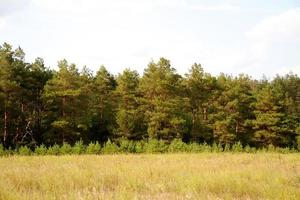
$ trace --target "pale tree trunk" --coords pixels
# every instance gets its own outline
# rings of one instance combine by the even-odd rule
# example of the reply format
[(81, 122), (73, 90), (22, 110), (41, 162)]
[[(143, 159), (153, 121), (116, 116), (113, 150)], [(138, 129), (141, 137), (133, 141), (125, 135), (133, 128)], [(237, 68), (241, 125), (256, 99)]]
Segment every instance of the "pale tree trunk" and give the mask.
[[(62, 105), (62, 116), (64, 120), (65, 118), (65, 110), (66, 98), (64, 95)], [(62, 136), (63, 144), (65, 141), (65, 136), (64, 131), (66, 130), (62, 130)]]
[(100, 113), (99, 120), (99, 129), (101, 129), (103, 125), (103, 117), (104, 105), (104, 101), (102, 97), (100, 97), (100, 102), (99, 115)]
[(4, 115), (4, 130), (3, 141), (5, 145), (8, 133), (7, 129), (8, 119), (8, 115), (6, 103), (5, 102)]

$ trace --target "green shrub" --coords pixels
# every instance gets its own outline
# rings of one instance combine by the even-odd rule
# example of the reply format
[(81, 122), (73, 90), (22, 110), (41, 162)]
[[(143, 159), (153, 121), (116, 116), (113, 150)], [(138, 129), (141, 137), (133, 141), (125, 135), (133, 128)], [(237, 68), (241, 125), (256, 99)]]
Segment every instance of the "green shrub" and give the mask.
[(0, 156), (4, 156), (5, 155), (5, 151), (3, 146), (4, 145), (0, 144)]
[(135, 144), (135, 152), (138, 153), (144, 153), (145, 152), (144, 148), (145, 144), (144, 141), (137, 141)]
[(242, 142), (238, 142), (232, 145), (232, 151), (235, 152), (243, 152), (243, 147), (241, 143)]
[(231, 151), (231, 147), (229, 143), (226, 143), (224, 147), (224, 150), (222, 151), (226, 152), (230, 152)]
[(205, 142), (202, 144), (200, 144), (200, 151), (203, 152), (211, 152), (211, 146), (209, 145)]
[(27, 156), (32, 154), (32, 151), (26, 146), (21, 146), (18, 150), (19, 155), (22, 155)]
[(168, 145), (163, 141), (162, 140), (150, 139), (145, 145), (145, 152), (150, 153), (160, 153), (167, 152), (168, 148)]
[(267, 151), (270, 152), (275, 152), (275, 147), (271, 144), (269, 144), (267, 148)]
[(47, 153), (47, 148), (44, 144), (40, 144), (42, 145), (36, 147), (34, 151), (35, 155), (46, 155)]
[(196, 153), (201, 152), (201, 147), (198, 143), (194, 142), (187, 145), (187, 151), (192, 153)]
[(187, 149), (187, 144), (181, 141), (183, 140), (179, 139), (174, 139), (168, 147), (168, 151), (173, 153), (176, 152), (186, 152), (188, 148)]
[(102, 152), (106, 154), (114, 154), (119, 152), (119, 150), (118, 146), (114, 143), (112, 143), (109, 139), (105, 144), (103, 148), (102, 147)]
[(288, 147), (283, 148), (277, 147), (276, 148), (276, 152), (286, 154), (291, 152), (290, 148)]
[(60, 149), (59, 145), (55, 144), (54, 145), (49, 147), (47, 151), (47, 154), (50, 155), (59, 155), (60, 153)]
[(212, 148), (211, 146), (211, 151), (214, 152), (223, 152), (223, 148), (221, 144), (219, 144), (213, 143)]
[(120, 150), (121, 152), (130, 153), (135, 153), (136, 151), (135, 147), (135, 143), (132, 141), (125, 139), (121, 139), (119, 143), (120, 145)]
[(86, 151), (86, 153), (89, 154), (99, 154), (101, 151), (101, 147), (99, 143), (98, 142), (94, 143), (92, 142), (87, 146)]
[(77, 141), (73, 147), (72, 150), (73, 153), (79, 155), (79, 154), (83, 154), (85, 151), (85, 147), (82, 140), (78, 141)]
[(251, 147), (248, 145), (247, 144), (244, 148), (244, 152), (249, 153), (251, 153)]
[(61, 155), (65, 155), (72, 154), (73, 149), (70, 144), (64, 142), (62, 146), (60, 148), (60, 153)]
[(11, 155), (18, 154), (18, 149), (12, 149), (10, 146), (9, 148), (4, 150), (5, 151), (5, 155)]

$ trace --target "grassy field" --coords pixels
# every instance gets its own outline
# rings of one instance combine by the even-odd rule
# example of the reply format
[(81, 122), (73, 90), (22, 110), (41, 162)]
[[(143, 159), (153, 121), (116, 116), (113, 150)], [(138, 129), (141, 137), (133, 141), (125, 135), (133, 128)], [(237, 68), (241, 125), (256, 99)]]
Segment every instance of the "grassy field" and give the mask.
[(33, 156), (29, 157), (15, 156), (0, 158), (0, 198), (5, 200), (14, 199), (300, 199), (300, 154), (287, 154), (265, 153), (252, 154), (240, 153), (236, 154), (228, 153), (202, 153), (198, 154), (159, 154), (149, 155), (145, 154), (137, 155), (111, 155), (47, 156)]

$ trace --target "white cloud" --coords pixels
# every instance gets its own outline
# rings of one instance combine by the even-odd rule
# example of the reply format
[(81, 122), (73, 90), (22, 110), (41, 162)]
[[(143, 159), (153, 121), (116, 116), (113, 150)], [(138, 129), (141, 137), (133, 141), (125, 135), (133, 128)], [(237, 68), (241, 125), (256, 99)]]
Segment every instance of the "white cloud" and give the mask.
[(30, 0), (21, 0), (23, 1), (15, 0), (0, 0), (0, 16), (5, 16), (10, 15), (18, 11), (23, 9), (30, 4)]
[(299, 70), (300, 62), (299, 56), (300, 46), (300, 8), (296, 8), (284, 12), (278, 15), (267, 17), (254, 26), (250, 31), (246, 32), (245, 44), (245, 48), (240, 50), (245, 53), (240, 58), (241, 62), (236, 66), (238, 69), (242, 69), (247, 73), (251, 74), (257, 77), (261, 77), (262, 74), (266, 74), (271, 77), (277, 74), (283, 74), (291, 72), (300, 74)]
[(4, 17), (0, 17), (0, 30), (5, 27), (6, 23), (6, 19)]
[(292, 9), (278, 15), (269, 17), (263, 20), (258, 24), (250, 31), (246, 34), (250, 39), (258, 42), (271, 43), (272, 43), (276, 41), (282, 42), (299, 42), (300, 40), (300, 8), (295, 8), (297, 9)]
[(225, 11), (240, 11), (240, 7), (233, 5), (228, 4), (218, 5), (210, 5), (200, 4), (196, 4), (194, 5), (189, 5), (189, 8), (193, 10), (200, 11), (214, 11), (218, 12)]

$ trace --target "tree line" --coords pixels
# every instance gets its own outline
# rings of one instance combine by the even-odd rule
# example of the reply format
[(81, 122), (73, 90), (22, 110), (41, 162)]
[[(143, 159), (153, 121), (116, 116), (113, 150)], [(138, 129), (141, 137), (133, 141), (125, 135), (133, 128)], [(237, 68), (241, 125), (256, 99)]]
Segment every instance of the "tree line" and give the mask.
[(260, 147), (268, 146), (297, 148), (300, 143), (300, 79), (297, 75), (292, 73), (282, 76), (277, 76), (270, 81), (266, 79), (256, 80), (246, 75), (233, 76), (222, 74), (215, 76), (203, 71), (201, 65), (196, 63), (191, 66), (188, 73), (182, 76), (171, 66), (170, 61), (164, 58), (149, 63), (141, 77), (135, 70), (127, 69), (117, 75), (113, 75), (102, 65), (94, 75), (86, 66), (80, 72), (75, 64), (69, 63), (65, 59), (58, 62), (58, 71), (46, 67), (42, 58), (38, 58), (32, 63), (25, 62), (25, 54), (20, 47), (14, 50), (11, 45), (4, 43), (0, 48), (0, 129), (1, 143), (6, 147), (13, 147), (24, 146), (35, 147), (43, 144), (47, 146), (66, 143), (73, 144), (80, 139), (86, 144), (93, 142), (104, 143), (109, 140), (116, 141), (123, 139), (134, 141), (144, 141), (153, 139), (170, 143), (175, 139), (188, 143), (197, 143), (218, 144), (222, 146), (230, 145), (240, 142), (243, 146)]

